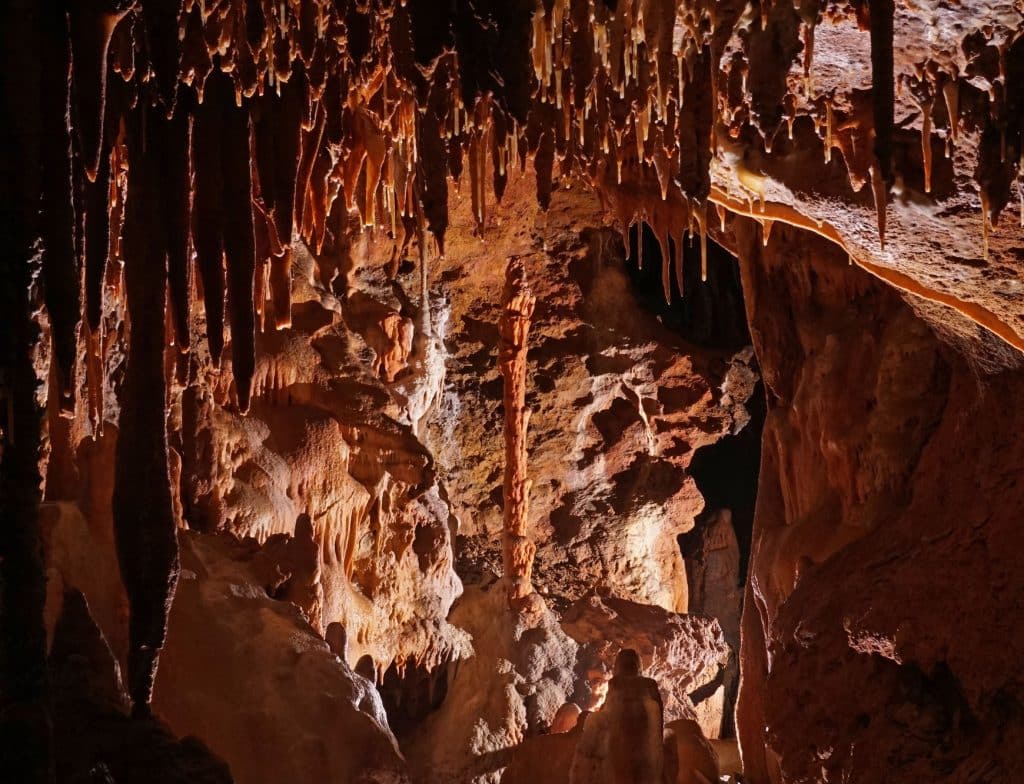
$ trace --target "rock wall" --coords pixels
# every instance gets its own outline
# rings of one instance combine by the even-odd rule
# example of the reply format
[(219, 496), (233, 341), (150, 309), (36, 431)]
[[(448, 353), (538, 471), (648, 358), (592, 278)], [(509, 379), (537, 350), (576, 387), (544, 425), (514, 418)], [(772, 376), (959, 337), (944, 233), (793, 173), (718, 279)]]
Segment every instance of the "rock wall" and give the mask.
[(1014, 424), (1024, 377), (1019, 356), (980, 330), (914, 298), (906, 300), (850, 264), (835, 247), (808, 234), (782, 228), (762, 247), (762, 230), (751, 221), (735, 227), (751, 331), (769, 395), (750, 575), (743, 618), (742, 681), (737, 716), (746, 774), (753, 782), (927, 781), (1014, 781), (1021, 766), (1020, 686), (1015, 664), (1021, 653), (1021, 636), (1014, 630), (1021, 579), (1013, 554), (1021, 544), (1017, 520), (1024, 499), (1013, 480), (1024, 458)]

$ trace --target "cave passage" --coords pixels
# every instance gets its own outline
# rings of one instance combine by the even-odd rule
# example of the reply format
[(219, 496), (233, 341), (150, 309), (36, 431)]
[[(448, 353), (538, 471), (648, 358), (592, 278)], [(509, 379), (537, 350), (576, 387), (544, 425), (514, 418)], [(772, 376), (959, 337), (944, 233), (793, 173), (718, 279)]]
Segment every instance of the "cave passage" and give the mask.
[[(761, 454), (761, 443), (767, 406), (763, 381), (759, 377), (742, 404), (748, 419), (716, 442), (696, 449), (688, 468), (706, 504), (690, 530), (678, 538), (684, 559), (689, 592), (689, 610), (718, 618), (729, 642), (738, 653), (742, 592), (748, 575)], [(670, 253), (682, 252), (684, 290), (681, 294), (673, 277), (671, 302), (666, 302), (663, 289), (661, 248), (651, 227), (639, 221), (629, 231), (629, 260), (626, 265), (631, 283), (644, 307), (692, 346), (691, 350), (739, 351), (750, 346), (751, 342), (737, 258), (713, 240), (708, 240), (707, 280), (701, 280), (701, 262), (697, 238), (686, 233), (678, 240), (670, 238)], [(722, 737), (735, 737), (732, 713), (738, 687), (738, 658), (721, 678), (726, 692)], [(757, 362), (748, 348), (755, 373)]]
[(1015, 784), (1024, 765), (1021, 609), (1024, 421), (1024, 16), (1019, 2), (594, 0), (12, 0), (1, 32), (0, 255), (0, 779), (25, 784), (352, 784), (621, 784), (905, 782)]

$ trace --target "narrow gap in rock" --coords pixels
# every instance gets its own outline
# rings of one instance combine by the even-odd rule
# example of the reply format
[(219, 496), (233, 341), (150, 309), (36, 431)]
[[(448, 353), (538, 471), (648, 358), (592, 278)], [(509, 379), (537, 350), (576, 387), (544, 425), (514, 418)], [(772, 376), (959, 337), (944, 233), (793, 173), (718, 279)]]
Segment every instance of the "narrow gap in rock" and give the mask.
[[(745, 408), (747, 421), (735, 432), (694, 451), (688, 470), (704, 499), (705, 508), (689, 531), (678, 538), (686, 567), (690, 612), (716, 617), (735, 656), (721, 678), (725, 699), (722, 737), (735, 736), (732, 715), (738, 684), (739, 627), (745, 578), (748, 569), (761, 454), (761, 440), (767, 408), (763, 382), (758, 377), (747, 400), (737, 402)], [(629, 277), (640, 302), (665, 325), (695, 346), (695, 353), (713, 351), (741, 351), (751, 343), (738, 264), (729, 252), (708, 238), (707, 280), (702, 281), (699, 239), (685, 234), (680, 241), (683, 263), (683, 292), (672, 275), (671, 302), (666, 302), (662, 280), (662, 253), (656, 236), (648, 225), (640, 222), (630, 229)], [(680, 252), (671, 238), (669, 252)]]

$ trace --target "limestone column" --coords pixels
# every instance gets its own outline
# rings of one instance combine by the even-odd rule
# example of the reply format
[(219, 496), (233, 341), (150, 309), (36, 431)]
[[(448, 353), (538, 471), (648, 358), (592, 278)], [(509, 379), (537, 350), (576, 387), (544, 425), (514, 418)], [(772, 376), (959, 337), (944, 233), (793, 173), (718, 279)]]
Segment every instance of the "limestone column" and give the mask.
[(536, 546), (527, 536), (530, 482), (527, 476), (527, 430), (529, 414), (525, 404), (528, 334), (535, 305), (535, 299), (527, 283), (524, 262), (518, 257), (512, 257), (508, 264), (503, 295), (503, 308), (500, 320), (499, 368), (504, 382), (504, 409), (505, 469), (503, 495), (504, 504), (503, 525), (503, 555), (504, 573), (508, 587), (509, 606), (514, 609), (521, 600), (533, 593), (531, 577)]

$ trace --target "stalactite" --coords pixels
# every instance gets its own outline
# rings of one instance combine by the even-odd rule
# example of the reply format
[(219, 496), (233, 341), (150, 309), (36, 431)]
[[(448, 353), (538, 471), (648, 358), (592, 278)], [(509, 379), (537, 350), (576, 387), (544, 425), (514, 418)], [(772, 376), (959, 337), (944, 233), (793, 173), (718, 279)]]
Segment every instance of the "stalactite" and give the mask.
[(872, 74), (872, 91), (875, 141), (874, 150), (878, 163), (880, 178), (885, 184), (886, 195), (893, 178), (892, 159), (895, 101), (894, 91), (895, 87), (893, 44), (894, 29), (893, 20), (895, 11), (894, 0), (869, 0)]
[(950, 125), (949, 134), (950, 138), (954, 144), (957, 142), (959, 134), (959, 81), (955, 78), (948, 78), (943, 83), (942, 89)]
[(667, 305), (671, 305), (672, 300), (671, 281), (673, 270), (672, 256), (670, 252), (671, 241), (670, 238), (656, 227), (655, 231), (661, 254), (662, 263), (661, 266), (661, 278), (663, 293)]
[(91, 333), (99, 333), (102, 307), (103, 284), (106, 271), (110, 246), (110, 208), (108, 204), (111, 187), (111, 168), (110, 163), (111, 151), (109, 147), (100, 156), (98, 168), (93, 181), (85, 183), (85, 246), (84, 259), (85, 267), (84, 282), (86, 319)]
[[(165, 336), (168, 244), (160, 216), (161, 185), (158, 164), (148, 150), (162, 148), (161, 136), (172, 132), (159, 110), (141, 109), (132, 120), (128, 138), (131, 177), (125, 215), (125, 280), (129, 322), (128, 356), (119, 423), (112, 505), (118, 560), (129, 603), (128, 687), (135, 714), (148, 714), (158, 657), (165, 637), (168, 612), (179, 570), (172, 491), (169, 478), (166, 427), (167, 392), (163, 367)], [(141, 112), (148, 112), (143, 123)]]
[(931, 193), (932, 171), (932, 155), (931, 136), (932, 122), (931, 115), (934, 103), (932, 99), (927, 99), (920, 104), (922, 113), (922, 130), (921, 135), (924, 184), (925, 193)]
[(223, 229), (224, 255), (226, 259), (232, 354), (232, 372), (239, 409), (243, 412), (248, 411), (252, 380), (255, 367), (255, 323), (254, 300), (255, 256), (252, 201), (251, 162), (249, 155), (250, 122), (247, 109), (229, 105), (225, 116), (222, 155), (225, 207)]
[(154, 72), (157, 91), (167, 116), (171, 116), (176, 104), (182, 49), (178, 34), (181, 11), (184, 0), (162, 0), (158, 2), (145, 2), (141, 4), (141, 14), (146, 30), (147, 52), (150, 65)]
[(225, 185), (221, 168), (223, 122), (220, 90), (222, 78), (215, 74), (211, 80), (212, 84), (204, 101), (197, 110), (193, 131), (193, 156), (195, 172), (193, 219), (192, 223), (196, 261), (202, 285), (209, 354), (215, 365), (219, 365), (223, 347), (225, 279), (223, 257), (224, 251), (222, 229), (224, 218)]
[(109, 46), (115, 28), (127, 12), (131, 4), (130, 0), (84, 0), (70, 5), (68, 14), (72, 55), (74, 89), (77, 119), (76, 123), (85, 173), (90, 182), (96, 179), (103, 147)]
[[(535, 166), (538, 204), (548, 209), (556, 177), (584, 175), (613, 209), (624, 231), (635, 218), (649, 222), (663, 251), (663, 292), (671, 298), (673, 270), (681, 292), (683, 232), (701, 243), (701, 276), (706, 277), (707, 204), (716, 143), (744, 139), (742, 126), (763, 111), (748, 98), (761, 76), (752, 62), (718, 62), (726, 35), (713, 35), (717, 23), (748, 25), (730, 17), (731, 9), (684, 4), (528, 2), (519, 11), (481, 5), (478, 16), (455, 23), (441, 8), (438, 41), (423, 45), (410, 25), (416, 13), (400, 4), (377, 16), (361, 4), (311, 2), (130, 3), (126, 0), (81, 0), (66, 11), (46, 4), (44, 76), (46, 101), (44, 161), (44, 294), (62, 392), (72, 392), (81, 281), (74, 231), (84, 224), (84, 309), (93, 340), (87, 382), (90, 400), (102, 399), (101, 320), (108, 249), (117, 245), (120, 176), (140, 199), (139, 177), (160, 181), (156, 212), (143, 221), (165, 249), (173, 342), (184, 351), (191, 346), (189, 256), (194, 249), (205, 309), (208, 346), (215, 365), (222, 355), (227, 292), (235, 389), (240, 408), (248, 406), (256, 316), (264, 323), (268, 286), (277, 327), (290, 325), (292, 240), (300, 237), (318, 253), (325, 244), (344, 257), (345, 207), (357, 206), (367, 227), (390, 227), (397, 260), (425, 224), (444, 253), (449, 173), (456, 181), (467, 164), (474, 220), (482, 230), (487, 218), (487, 172), (499, 200), (514, 162)], [(893, 185), (894, 56), (892, 0), (870, 0), (871, 36), (873, 122), (841, 92), (828, 96), (823, 113), (826, 163), (839, 147), (856, 191), (870, 175), (881, 243), (885, 246), (886, 202)], [(990, 134), (998, 133), (1001, 167), (982, 178), (986, 230), (1006, 202), (1005, 158), (1019, 153), (1007, 117), (1007, 82), (1014, 74), (1010, 45), (995, 41), (1000, 73), (984, 75), (984, 58), (973, 58), (964, 78), (973, 80), (963, 127), (975, 130), (976, 85), (990, 82)], [(927, 65), (932, 92), (923, 107), (922, 152), (926, 192), (932, 185), (931, 108), (941, 82), (953, 142), (960, 138), (958, 82), (944, 65)], [(765, 203), (769, 168), (742, 156), (733, 168), (740, 189), (759, 202), (766, 241), (775, 217)], [(816, 0), (802, 0), (791, 25), (803, 24), (805, 90), (809, 93), (815, 30), (822, 9)], [(155, 162), (120, 173), (115, 137), (126, 114), (132, 124), (135, 165), (143, 142)], [(795, 91), (781, 99), (790, 137), (811, 100)], [(758, 128), (768, 159), (779, 128)], [(140, 113), (159, 130), (139, 131)], [(84, 212), (76, 216), (77, 186), (81, 184)], [(321, 273), (331, 282), (331, 261), (323, 261)], [(524, 45), (515, 53), (505, 35)], [(874, 133), (874, 165), (867, 153)], [(837, 129), (835, 111), (847, 116)]]
[(514, 609), (533, 592), (531, 576), (536, 546), (528, 536), (529, 522), (529, 497), (531, 481), (527, 477), (527, 432), (529, 412), (525, 406), (528, 336), (536, 301), (527, 283), (525, 265), (521, 258), (514, 257), (508, 262), (503, 298), (503, 309), (499, 324), (500, 340), (498, 365), (504, 381), (504, 410), (505, 470), (503, 492), (503, 553), (504, 573), (507, 584), (509, 606)]
[(191, 346), (189, 326), (189, 294), (191, 287), (191, 269), (189, 245), (190, 231), (191, 185), (189, 151), (190, 137), (190, 118), (186, 107), (182, 106), (174, 115), (168, 124), (159, 150), (150, 151), (156, 156), (160, 172), (162, 220), (168, 239), (168, 287), (170, 310), (174, 331), (174, 340), (180, 352), (187, 352)]
[(54, 779), (50, 682), (47, 669), (47, 636), (44, 617), (47, 589), (40, 510), (43, 482), (42, 472), (44, 412), (36, 399), (41, 386), (33, 362), (42, 335), (36, 316), (40, 304), (32, 283), (41, 275), (38, 239), (43, 230), (39, 209), (44, 183), (42, 172), (43, 139), (53, 146), (57, 138), (44, 136), (48, 115), (55, 108), (44, 109), (41, 99), (59, 104), (61, 93), (46, 89), (50, 64), (40, 53), (55, 58), (60, 49), (54, 49), (45, 32), (51, 5), (35, 0), (13, 0), (8, 4), (0, 51), (5, 76), (17, 89), (0, 91), (5, 127), (20, 131), (5, 136), (9, 145), (4, 152), (18, 165), (6, 170), (1, 188), (5, 198), (0, 223), (5, 248), (0, 255), (0, 489), (0, 675), (0, 725), (4, 779), (29, 784), (50, 784)]
[(66, 13), (54, 2), (46, 2), (42, 11), (42, 34), (51, 55), (43, 59), (42, 93), (49, 98), (42, 105), (42, 131), (47, 141), (42, 148), (43, 193), (42, 198), (44, 252), (42, 269), (45, 301), (50, 320), (54, 354), (58, 369), (63, 411), (70, 412), (74, 410), (76, 343), (80, 312), (79, 272), (74, 230), (76, 220), (72, 198), (72, 168), (70, 128), (70, 92), (71, 72)]

